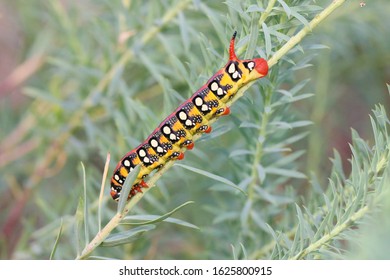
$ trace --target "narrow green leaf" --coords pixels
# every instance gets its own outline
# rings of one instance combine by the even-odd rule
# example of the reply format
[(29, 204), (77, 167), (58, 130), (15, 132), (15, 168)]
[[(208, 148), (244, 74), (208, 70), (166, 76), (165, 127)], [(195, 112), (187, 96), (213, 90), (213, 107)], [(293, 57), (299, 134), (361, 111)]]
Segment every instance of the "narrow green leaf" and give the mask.
[(137, 165), (127, 177), (122, 187), (118, 204), (117, 213), (122, 213), (126, 205), (128, 196), (135, 181), (140, 171), (141, 165)]
[(84, 201), (82, 196), (80, 196), (79, 199), (78, 207), (77, 207), (75, 215), (75, 232), (76, 250), (78, 255), (82, 254), (81, 253), (81, 248), (85, 247), (82, 244), (81, 232), (82, 224), (84, 220), (83, 210), (84, 206)]
[(257, 168), (258, 176), (261, 182), (264, 182), (266, 178), (266, 172), (264, 166), (260, 164), (257, 164)]
[[(258, 18), (256, 14), (253, 14), (252, 16), (249, 33), (249, 44), (248, 42), (247, 47), (244, 58), (245, 57), (254, 57), (255, 55), (255, 51), (258, 44), (257, 43), (259, 35), (259, 32), (257, 24), (258, 20)], [(243, 13), (243, 14), (247, 15), (244, 13)]]
[[(187, 201), (166, 214), (160, 216), (156, 215), (136, 215), (128, 216), (123, 219), (121, 223), (123, 224), (136, 225), (144, 225), (157, 223), (163, 221), (164, 221), (177, 224), (184, 226), (198, 229), (199, 228), (194, 225), (189, 223), (178, 219), (169, 218), (170, 216), (185, 206), (194, 203), (193, 201)], [(133, 220), (142, 220), (145, 222), (130, 222)]]
[(189, 52), (190, 46), (190, 39), (188, 27), (188, 22), (187, 24), (186, 18), (182, 12), (181, 11), (178, 15), (180, 31), (181, 38), (183, 43), (184, 49), (187, 52)]
[(291, 148), (282, 146), (283, 145), (279, 145), (277, 146), (265, 147), (263, 150), (264, 154), (275, 153), (284, 153), (291, 152)]
[(282, 0), (278, 0), (278, 1), (282, 6), (284, 10), (285, 11), (287, 16), (288, 16), (289, 19), (290, 17), (292, 12), (289, 6)]
[(295, 161), (296, 160), (304, 154), (306, 152), (303, 150), (298, 150), (300, 151), (296, 151), (286, 156), (282, 157), (278, 160), (274, 161), (270, 166), (276, 167), (280, 167), (288, 164)]
[[(137, 225), (145, 225), (159, 222), (161, 216), (155, 215), (133, 215), (129, 217), (129, 221), (131, 220), (135, 220), (146, 221), (144, 222), (122, 222), (122, 224)], [(195, 229), (199, 229), (200, 228), (195, 225), (190, 223), (179, 219), (169, 217), (162, 220), (161, 221), (179, 225), (182, 226)]]
[(306, 177), (306, 175), (301, 172), (294, 170), (285, 169), (281, 168), (268, 167), (266, 168), (265, 169), (266, 173), (269, 174), (279, 175), (291, 178), (305, 179)]
[(247, 13), (245, 13), (242, 7), (242, 5), (241, 1), (229, 0), (228, 0), (224, 3), (228, 6), (234, 10), (247, 21), (251, 20)]
[(296, 95), (290, 98), (289, 97), (285, 97), (280, 100), (276, 102), (275, 102), (271, 105), (273, 109), (274, 108), (283, 105), (287, 103), (291, 103), (295, 102), (312, 97), (315, 94), (311, 93), (304, 93), (306, 94)]
[[(302, 249), (304, 242), (303, 240), (300, 240), (300, 235), (298, 234), (294, 234), (294, 238), (290, 248), (289, 251), (289, 258), (291, 258), (297, 254)], [(300, 225), (298, 222), (296, 233), (300, 232)], [(298, 250), (298, 246), (299, 244), (299, 248)]]
[(274, 31), (274, 26), (271, 27), (273, 28), (269, 28), (269, 30), (270, 34), (276, 37), (279, 41), (279, 42), (283, 42), (284, 40), (286, 43), (289, 39), (290, 41), (290, 37), (283, 33), (279, 32), (275, 30)]
[(254, 223), (261, 229), (267, 232), (268, 230), (267, 225), (265, 221), (261, 215), (261, 213), (257, 211), (251, 211), (251, 218), (252, 218)]
[(237, 260), (238, 258), (237, 254), (236, 256), (235, 248), (233, 244), (230, 244), (232, 250), (233, 260)]
[(28, 88), (24, 88), (22, 92), (27, 96), (48, 102), (52, 104), (61, 105), (63, 104), (63, 101), (61, 99), (57, 98), (48, 92), (43, 91), (43, 90), (30, 87), (26, 87)]
[(127, 244), (133, 242), (141, 237), (144, 233), (153, 229), (157, 226), (154, 225), (144, 225), (137, 227), (127, 231), (114, 234), (109, 236), (100, 246), (106, 247), (119, 246), (117, 245)]
[(222, 223), (226, 221), (230, 221), (237, 220), (239, 217), (239, 213), (236, 211), (232, 211), (228, 212), (225, 212), (221, 214), (217, 215), (213, 221), (213, 225), (214, 224)]
[(84, 204), (83, 210), (84, 218), (84, 228), (85, 240), (85, 244), (88, 244), (89, 242), (89, 227), (88, 229), (89, 221), (88, 223), (89, 219), (88, 202), (87, 194), (86, 177), (85, 167), (83, 163), (81, 162), (82, 173), (83, 177), (83, 186)]
[(203, 13), (207, 16), (210, 22), (214, 28), (216, 32), (217, 36), (219, 36), (220, 41), (222, 42), (226, 41), (224, 36), (226, 32), (225, 31), (224, 25), (222, 23), (220, 11), (218, 10), (211, 9), (209, 6), (202, 2), (200, 2), (200, 8)]
[(99, 233), (101, 229), (102, 220), (101, 216), (103, 199), (104, 195), (104, 191), (105, 183), (106, 180), (109, 167), (110, 157), (110, 153), (107, 153), (106, 160), (103, 173), (101, 184), (100, 192), (98, 202), (98, 221)]
[(249, 150), (242, 149), (238, 149), (233, 151), (229, 154), (229, 157), (234, 157), (246, 155), (250, 155), (254, 154), (254, 152)]
[(51, 261), (54, 257), (55, 253), (56, 252), (60, 237), (62, 236), (63, 222), (63, 221), (61, 218), (60, 226), (55, 242), (49, 258)]
[(293, 95), (290, 91), (283, 89), (279, 89), (275, 92), (278, 92), (289, 98), (292, 98), (293, 96)]
[(188, 166), (186, 165), (175, 163), (175, 166), (179, 166), (186, 169), (199, 174), (207, 177), (220, 182), (224, 184), (228, 185), (234, 188), (239, 191), (245, 195), (246, 195), (245, 191), (244, 191), (235, 184), (229, 180), (220, 176), (216, 175), (206, 171), (193, 167)]
[(245, 203), (245, 205), (243, 207), (240, 215), (241, 229), (243, 232), (247, 232), (249, 230), (248, 219), (249, 216), (252, 208), (252, 200), (247, 200)]
[(296, 204), (295, 204), (297, 212), (299, 222), (299, 226), (301, 231), (300, 236), (301, 234), (301, 242), (305, 240), (306, 239), (311, 239), (311, 238), (314, 234), (308, 222), (305, 218), (300, 207)]
[(92, 255), (88, 257), (88, 260), (119, 260), (117, 259), (111, 258), (100, 256), (99, 256)]
[(291, 10), (291, 12), (292, 16), (296, 18), (299, 21), (306, 26), (309, 26), (309, 22), (307, 21), (305, 17), (304, 17), (296, 11), (297, 10), (293, 7)]
[(241, 259), (247, 260), (248, 258), (247, 250), (246, 249), (244, 245), (240, 242), (240, 246), (243, 254), (243, 258)]
[(293, 199), (289, 198), (291, 197), (274, 195), (270, 193), (266, 190), (262, 188), (257, 188), (256, 191), (261, 198), (270, 203), (276, 205), (280, 205), (292, 203), (293, 201)]
[(240, 125), (239, 127), (242, 128), (251, 128), (260, 129), (260, 125), (259, 124), (247, 121), (243, 121)]
[(280, 143), (286, 146), (295, 143), (304, 138), (311, 133), (308, 131), (306, 131), (301, 133), (293, 135), (292, 136), (281, 141)]
[(275, 245), (273, 255), (276, 254), (276, 256), (274, 256), (278, 259), (281, 259), (283, 255), (283, 250), (281, 245), (279, 241), (279, 239), (276, 233), (273, 229), (269, 224), (266, 224), (268, 229), (268, 231), (272, 236), (275, 242)]
[(290, 122), (290, 123), (282, 121), (274, 121), (269, 124), (272, 125), (282, 129), (292, 129), (294, 128), (307, 126), (313, 124), (313, 122), (311, 121), (304, 120), (302, 121)]
[(264, 8), (261, 7), (257, 5), (252, 4), (247, 8), (246, 12), (249, 13), (255, 12), (258, 13), (264, 12)]
[(294, 86), (290, 91), (294, 96), (309, 83), (310, 79), (305, 79), (295, 85)]
[(267, 56), (267, 57), (271, 57), (272, 47), (271, 37), (268, 26), (263, 22), (262, 25), (263, 32), (264, 34), (265, 44), (265, 48)]

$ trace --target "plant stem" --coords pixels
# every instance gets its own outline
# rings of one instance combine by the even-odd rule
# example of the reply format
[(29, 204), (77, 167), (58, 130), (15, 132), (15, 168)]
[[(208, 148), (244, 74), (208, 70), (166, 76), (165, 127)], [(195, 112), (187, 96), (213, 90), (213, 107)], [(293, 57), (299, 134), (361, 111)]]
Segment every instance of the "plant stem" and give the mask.
[(334, 11), (343, 4), (347, 0), (334, 0), (330, 5), (312, 19), (312, 21), (294, 36), (290, 38), (290, 40), (277, 51), (268, 62), (270, 69), (274, 65), (289, 51), (300, 42), (301, 42), (304, 37), (310, 32), (320, 23), (324, 20)]
[(367, 212), (368, 212), (369, 208), (366, 204), (366, 206), (362, 208), (349, 217), (346, 221), (339, 225), (333, 228), (331, 232), (325, 235), (321, 238), (307, 247), (291, 258), (293, 260), (303, 259), (306, 256), (311, 253), (316, 251), (324, 245), (342, 232), (348, 228), (358, 220), (362, 218)]
[(258, 26), (262, 26), (262, 23), (264, 23), (267, 17), (268, 17), (276, 2), (276, 0), (269, 0), (268, 4), (265, 10), (261, 15)]
[(251, 173), (252, 179), (248, 187), (248, 199), (253, 200), (254, 196), (254, 191), (256, 184), (261, 184), (261, 180), (258, 169), (259, 164), (263, 155), (264, 141), (267, 135), (267, 128), (270, 117), (272, 113), (272, 110), (269, 110), (271, 103), (272, 91), (265, 95), (264, 107), (265, 109), (263, 113), (262, 112), (261, 124), (258, 135), (258, 139), (256, 143), (255, 156), (252, 165), (252, 169)]

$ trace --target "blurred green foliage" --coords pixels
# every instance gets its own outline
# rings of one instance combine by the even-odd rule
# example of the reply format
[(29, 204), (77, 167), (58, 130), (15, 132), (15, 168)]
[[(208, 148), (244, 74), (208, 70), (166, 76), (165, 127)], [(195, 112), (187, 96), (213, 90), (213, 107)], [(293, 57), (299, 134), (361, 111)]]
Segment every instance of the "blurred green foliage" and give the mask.
[[(387, 236), (390, 230), (385, 213), (389, 206), (388, 179), (389, 142), (384, 107), (388, 110), (389, 57), (390, 39), (388, 33), (390, 7), (386, 0), (367, 1), (364, 7), (357, 1), (348, 1), (271, 70), (268, 77), (257, 82), (232, 108), (232, 114), (213, 124), (213, 133), (201, 138), (192, 152), (187, 152), (185, 160), (167, 172), (137, 206), (129, 218), (152, 220), (154, 225), (144, 225), (142, 233), (131, 243), (114, 247), (101, 247), (93, 253), (97, 257), (128, 259), (333, 258), (390, 258)], [(0, 207), (0, 257), (4, 259), (48, 259), (55, 246), (55, 259), (73, 259), (100, 227), (97, 217), (99, 191), (106, 154), (111, 153), (110, 175), (117, 161), (127, 152), (139, 144), (180, 103), (187, 98), (227, 61), (228, 42), (234, 30), (238, 30), (237, 51), (240, 58), (259, 56), (268, 58), (331, 1), (279, 0), (261, 26), (258, 22), (269, 1), (173, 1), (24, 1), (0, 2), (1, 18), (4, 27), (0, 33), (0, 59), (12, 57), (9, 68), (0, 68)], [(117, 205), (110, 198), (106, 187), (101, 220), (103, 225), (115, 214)], [(246, 196), (215, 177), (224, 178), (246, 191)], [(131, 230), (135, 225), (120, 225), (116, 234)], [(363, 215), (357, 222), (352, 219), (356, 213)], [(371, 111), (378, 102), (385, 106)], [(192, 167), (208, 172), (190, 172)]]

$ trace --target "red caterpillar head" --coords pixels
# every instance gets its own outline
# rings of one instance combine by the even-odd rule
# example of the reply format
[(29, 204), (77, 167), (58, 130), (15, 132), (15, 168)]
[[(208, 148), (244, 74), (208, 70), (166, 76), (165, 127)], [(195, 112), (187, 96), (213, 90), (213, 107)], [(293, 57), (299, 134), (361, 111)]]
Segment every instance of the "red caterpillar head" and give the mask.
[[(229, 53), (229, 60), (232, 61), (236, 61), (243, 64), (243, 65), (249, 72), (242, 82), (246, 82), (260, 78), (266, 76), (268, 72), (268, 65), (266, 60), (262, 58), (255, 58), (248, 60), (239, 60), (236, 55), (235, 52), (235, 45), (234, 45), (237, 32), (234, 32), (234, 33), (230, 42)], [(251, 71), (254, 70), (256, 71)]]

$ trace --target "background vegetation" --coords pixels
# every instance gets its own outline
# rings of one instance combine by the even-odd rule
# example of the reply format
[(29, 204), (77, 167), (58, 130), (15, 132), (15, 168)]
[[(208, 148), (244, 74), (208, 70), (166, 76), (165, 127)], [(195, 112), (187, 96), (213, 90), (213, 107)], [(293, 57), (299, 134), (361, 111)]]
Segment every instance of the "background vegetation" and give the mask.
[[(170, 169), (131, 211), (132, 221), (148, 221), (165, 214), (164, 218), (146, 225), (121, 225), (113, 232), (133, 234), (127, 244), (96, 248), (93, 257), (129, 259), (269, 259), (390, 258), (390, 223), (386, 214), (390, 206), (389, 181), (390, 144), (386, 112), (389, 108), (389, 59), (390, 40), (388, 34), (390, 6), (387, 0), (365, 1), (349, 0), (276, 64), (265, 79), (256, 82), (232, 108), (232, 114), (213, 124), (213, 133), (201, 138), (192, 152), (188, 152), (184, 161)], [(332, 1), (291, 0), (203, 1), (18, 1), (0, 2), (0, 231), (0, 256), (4, 259), (74, 259), (98, 231), (115, 215), (118, 206), (109, 198), (107, 182), (100, 214), (98, 204), (101, 181), (107, 153), (111, 155), (109, 177), (117, 162), (125, 153), (137, 145), (180, 103), (187, 98), (226, 62), (228, 42), (234, 30), (238, 31), (237, 50), (239, 57), (270, 57)], [(269, 13), (263, 13), (270, 1), (275, 3)], [(120, 239), (113, 235), (106, 246)], [(246, 195), (231, 186), (242, 188)]]

